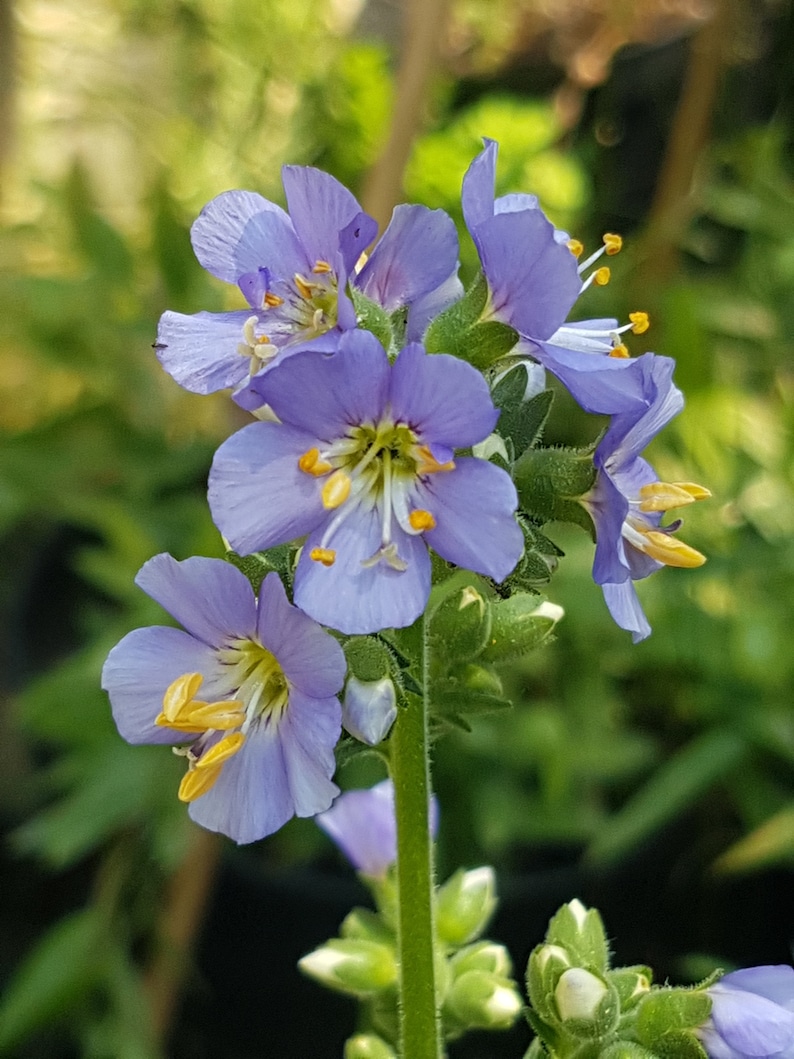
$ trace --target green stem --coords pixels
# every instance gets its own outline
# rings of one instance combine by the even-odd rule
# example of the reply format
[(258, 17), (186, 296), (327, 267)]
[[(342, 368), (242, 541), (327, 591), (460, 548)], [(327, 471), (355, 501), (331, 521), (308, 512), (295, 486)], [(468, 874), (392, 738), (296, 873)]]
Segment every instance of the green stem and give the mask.
[(408, 704), (399, 711), (391, 741), (391, 768), (395, 791), (398, 854), (397, 867), (398, 910), (398, 934), (401, 1001), (400, 1005), (401, 1059), (441, 1059), (442, 1055), (434, 973), (434, 921), (432, 844), (429, 832), (428, 815), (430, 782), (428, 724), (428, 642), (422, 618), (423, 696), (409, 696)]

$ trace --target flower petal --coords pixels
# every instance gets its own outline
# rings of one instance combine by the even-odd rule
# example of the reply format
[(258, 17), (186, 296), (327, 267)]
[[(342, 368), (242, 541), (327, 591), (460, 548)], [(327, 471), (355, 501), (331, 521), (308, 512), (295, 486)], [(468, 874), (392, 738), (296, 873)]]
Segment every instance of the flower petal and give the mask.
[(236, 551), (246, 554), (292, 540), (309, 532), (325, 518), (317, 479), (299, 470), (298, 461), (301, 455), (317, 444), (317, 438), (283, 424), (270, 422), (257, 422), (243, 428), (221, 445), (215, 455), (209, 477), (208, 499), (214, 523)]
[[(649, 406), (645, 374), (645, 370), (642, 366), (643, 357), (632, 359), (619, 359), (565, 349), (545, 343), (537, 343), (533, 355), (562, 382), (577, 402), (585, 411), (595, 414), (616, 415), (622, 413), (642, 414)], [(644, 354), (651, 357), (655, 354)]]
[(420, 496), (420, 505), (427, 508), (435, 518), (436, 527), (424, 534), (427, 543), (444, 558), (458, 565), (501, 581), (512, 571), (522, 554), (524, 545), (523, 535), (514, 517), (517, 504), (515, 488), (507, 473), (489, 462), (471, 457), (455, 459), (455, 471), (428, 476)]
[[(288, 165), (282, 167), (282, 179), (291, 219), (311, 266), (322, 259), (334, 265), (334, 258), (340, 248), (340, 233), (362, 214), (361, 208), (352, 193), (331, 175), (312, 167)], [(353, 259), (345, 262), (348, 272), (354, 266), (358, 252)], [(347, 250), (348, 254), (355, 253), (349, 244)], [(368, 218), (363, 214), (361, 224)], [(360, 249), (365, 249), (366, 243)]]
[(464, 293), (463, 285), (457, 276), (457, 263), (455, 269), (439, 287), (427, 294), (419, 298), (410, 306), (405, 336), (407, 342), (421, 341), (432, 320), (452, 304), (461, 299)]
[(320, 699), (307, 696), (294, 689), (290, 693), (289, 706), (280, 726), (280, 731), (288, 781), (296, 815), (300, 817), (312, 816), (328, 808), (340, 790), (332, 781), (336, 765), (334, 750), (341, 733), (341, 705), (335, 697)]
[(743, 1055), (757, 1057), (773, 1056), (794, 1042), (794, 1014), (770, 1000), (757, 994), (717, 983), (708, 990), (712, 1000), (712, 1020), (716, 1029), (726, 1042)]
[(485, 147), (473, 160), (464, 176), (462, 190), (462, 207), (465, 223), (470, 232), (476, 227), (494, 215), (495, 171), (498, 152), (498, 145), (496, 141), (484, 138)]
[(338, 353), (327, 357), (314, 351), (305, 351), (295, 354), (252, 383), (252, 388), (263, 397), (283, 422), (307, 432), (317, 439), (333, 440), (346, 434), (350, 426), (379, 419), (385, 405), (389, 382), (389, 361), (383, 348), (372, 333), (357, 330), (343, 333), (339, 339)]
[(392, 368), (390, 398), (394, 419), (409, 424), (424, 443), (435, 443), (454, 448), (468, 447), (484, 439), (494, 429), (499, 413), (491, 399), (488, 385), (480, 372), (462, 360), (447, 354), (428, 355), (418, 343), (412, 343), (402, 350)]
[(258, 633), (260, 641), (278, 660), (290, 684), (304, 694), (320, 700), (338, 693), (343, 685), (346, 669), (345, 656), (339, 643), (299, 609), (289, 603), (282, 582), (276, 573), (269, 573), (263, 582), (259, 594)]
[(395, 208), (389, 225), (356, 280), (356, 284), (368, 297), (377, 302), (389, 313), (437, 289), (457, 269), (458, 241), (455, 224), (443, 210), (431, 210), (423, 206), (402, 204)]
[(189, 316), (167, 310), (160, 319), (155, 348), (158, 359), (163, 367), (181, 386), (194, 393), (207, 394), (236, 386), (245, 380), (249, 371), (249, 360), (238, 352), (238, 346), (243, 340), (243, 326), (252, 315), (248, 310), (217, 314), (204, 312)]
[(794, 1010), (794, 967), (783, 965), (765, 965), (742, 969), (729, 973), (720, 980), (719, 985), (748, 991), (764, 997), (790, 1010)]
[(231, 637), (250, 637), (255, 629), (256, 616), (253, 592), (247, 578), (237, 569), (223, 560), (203, 557), (191, 557), (179, 563), (167, 553), (160, 553), (145, 563), (135, 578), (135, 583), (174, 617), (192, 636), (213, 647), (223, 644)]
[(601, 585), (605, 601), (613, 619), (619, 627), (631, 632), (633, 642), (637, 643), (649, 636), (652, 630), (646, 618), (632, 581), (628, 579), (620, 583), (605, 583)]
[(202, 694), (219, 687), (219, 667), (214, 650), (187, 633), (170, 627), (155, 626), (135, 630), (126, 635), (110, 652), (102, 670), (102, 688), (109, 694), (114, 719), (121, 736), (131, 744), (171, 744), (191, 741), (184, 733), (155, 725), (155, 720), (162, 710), (163, 696), (172, 682), (186, 673), (200, 672), (205, 678)]
[(384, 561), (368, 566), (361, 565), (376, 553), (381, 545), (381, 520), (377, 508), (367, 512), (357, 511), (339, 526), (328, 545), (336, 551), (336, 562), (328, 568), (310, 558), (310, 551), (321, 543), (322, 530), (313, 533), (304, 546), (295, 577), (295, 604), (317, 621), (347, 634), (363, 634), (391, 627), (409, 626), (422, 613), (430, 592), (430, 563), (425, 544), (420, 538), (407, 535), (393, 523), (393, 537), (400, 557), (408, 563), (404, 571), (395, 570)]
[(395, 862), (397, 854), (394, 792), (392, 780), (385, 780), (369, 789), (351, 790), (344, 793), (336, 800), (331, 808), (318, 816), (316, 822), (335, 842), (356, 870), (373, 877), (382, 876), (391, 864)]
[(290, 219), (280, 207), (254, 192), (235, 190), (222, 193), (205, 206), (191, 228), (191, 239), (196, 256), (203, 267), (218, 278), (235, 284), (243, 274), (257, 271), (260, 266), (269, 266), (277, 276), (289, 276), (310, 266)]

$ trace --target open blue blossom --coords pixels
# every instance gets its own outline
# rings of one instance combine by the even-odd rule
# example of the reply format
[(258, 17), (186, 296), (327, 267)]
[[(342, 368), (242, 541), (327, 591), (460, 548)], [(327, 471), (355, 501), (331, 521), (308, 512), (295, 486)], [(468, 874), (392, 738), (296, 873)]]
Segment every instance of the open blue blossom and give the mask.
[[(387, 779), (369, 789), (351, 790), (339, 796), (330, 809), (318, 815), (315, 821), (336, 843), (357, 871), (372, 877), (382, 877), (397, 858), (397, 845), (393, 782)], [(435, 837), (438, 827), (438, 806), (435, 797), (431, 797), (429, 809), (430, 836)]]
[(204, 394), (233, 387), (237, 402), (252, 409), (260, 402), (247, 386), (250, 378), (266, 370), (283, 351), (311, 345), (328, 350), (334, 349), (340, 332), (356, 327), (356, 314), (346, 290), (348, 281), (389, 313), (408, 305), (408, 338), (420, 337), (430, 317), (460, 296), (457, 274), (458, 244), (454, 224), (444, 212), (417, 205), (398, 205), (387, 230), (367, 261), (365, 251), (377, 234), (377, 223), (362, 211), (354, 196), (330, 175), (310, 167), (284, 166), (282, 173), (289, 213), (254, 192), (236, 190), (223, 193), (208, 203), (193, 225), (190, 236), (200, 264), (218, 278), (237, 285), (248, 303), (248, 309), (223, 313), (202, 312), (191, 316), (168, 311), (161, 317), (155, 349), (163, 366), (185, 389)]
[(422, 613), (430, 592), (429, 546), (448, 561), (501, 581), (509, 574), (522, 554), (523, 536), (514, 517), (518, 497), (506, 472), (481, 458), (455, 456), (455, 450), (469, 447), (490, 435), (498, 417), (483, 376), (467, 363), (445, 354), (429, 356), (417, 342), (407, 345), (392, 365), (378, 340), (366, 331), (342, 334), (338, 352), (331, 357), (315, 351), (298, 352), (252, 383), (280, 421), (252, 423), (226, 441), (216, 454), (210, 475), (209, 501), (215, 523), (237, 552), (247, 554), (307, 535), (295, 575), (295, 603), (316, 620), (349, 634), (410, 625)]
[(339, 790), (331, 780), (335, 769), (334, 749), (341, 731), (341, 709), (338, 697), (346, 669), (343, 651), (334, 639), (288, 601), (281, 580), (273, 572), (265, 578), (257, 601), (245, 575), (223, 560), (197, 557), (178, 562), (164, 553), (146, 562), (135, 582), (184, 625), (184, 629), (152, 627), (132, 631), (108, 654), (101, 683), (110, 696), (114, 718), (121, 735), (130, 743), (186, 744), (174, 752), (184, 755), (188, 769), (179, 788), (179, 798), (190, 804), (190, 816), (205, 828), (225, 834), (240, 843), (251, 842), (275, 831), (294, 815), (311, 816), (327, 808)]
[(594, 580), (601, 585), (608, 608), (617, 624), (632, 633), (634, 642), (644, 639), (651, 630), (632, 584), (665, 565), (689, 568), (705, 563), (705, 557), (673, 535), (681, 521), (662, 526), (663, 513), (710, 496), (708, 490), (693, 483), (664, 483), (640, 454), (651, 440), (683, 408), (683, 396), (671, 380), (675, 362), (668, 358), (647, 354), (633, 362), (643, 371), (646, 405), (642, 412), (633, 411), (614, 416), (606, 433), (596, 449), (594, 459), (598, 473), (594, 487), (583, 500), (594, 521), (597, 537), (593, 572)]
[(606, 234), (603, 246), (579, 266), (576, 257), (582, 245), (553, 227), (540, 208), (536, 196), (516, 193), (495, 198), (496, 141), (486, 140), (484, 149), (473, 161), (463, 180), (462, 204), (465, 221), (477, 249), (490, 292), (484, 316), (507, 324), (517, 331), (521, 339), (511, 355), (530, 357), (555, 373), (585, 410), (603, 415), (624, 412), (642, 405), (642, 379), (620, 338), (627, 329), (639, 334), (648, 329), (646, 313), (631, 313), (630, 323), (621, 326), (613, 319), (565, 322), (580, 293), (593, 283), (604, 285), (609, 279), (609, 268), (596, 268), (584, 280), (581, 275), (604, 254), (615, 254), (621, 247), (620, 237)]
[(707, 990), (712, 1002), (711, 1018), (697, 1033), (710, 1059), (749, 1059), (756, 1056), (765, 1059), (794, 1059), (794, 969), (787, 965), (769, 965), (743, 969), (727, 975)]

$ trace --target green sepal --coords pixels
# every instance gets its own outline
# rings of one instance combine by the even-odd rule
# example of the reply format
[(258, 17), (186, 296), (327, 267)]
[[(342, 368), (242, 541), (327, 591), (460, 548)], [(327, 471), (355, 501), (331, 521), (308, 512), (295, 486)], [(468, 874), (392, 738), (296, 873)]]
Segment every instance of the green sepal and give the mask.
[(652, 971), (648, 966), (622, 967), (609, 972), (606, 977), (615, 987), (618, 993), (622, 1012), (628, 1011), (637, 1006), (648, 993), (652, 982)]
[(480, 661), (490, 664), (504, 662), (519, 658), (548, 639), (556, 624), (552, 618), (538, 615), (539, 597), (534, 593), (519, 592), (507, 598), (490, 601), (491, 625), (489, 640), (480, 655)]
[(526, 376), (523, 368), (519, 367), (510, 371), (497, 382), (492, 391), (493, 402), (500, 410), (500, 416), (495, 430), (506, 440), (511, 442), (514, 456), (522, 454), (525, 450), (538, 444), (550, 412), (554, 397), (553, 390), (544, 390), (525, 402)]
[(698, 1039), (691, 1034), (684, 1031), (680, 1031), (668, 1034), (658, 1040), (654, 1046), (654, 1053), (662, 1059), (708, 1059), (707, 1053)]
[(294, 566), (294, 549), (289, 545), (285, 544), (272, 547), (265, 551), (257, 552), (244, 556), (239, 555), (230, 549), (226, 551), (225, 558), (248, 578), (255, 593), (258, 593), (261, 584), (267, 574), (274, 571), (283, 579), (291, 583)]
[(537, 592), (536, 586), (548, 584), (558, 564), (557, 560), (565, 553), (535, 525), (519, 514), (517, 520), (524, 536), (524, 553), (513, 571), (500, 586), (500, 590), (506, 594), (519, 590)]
[(611, 1044), (604, 1048), (600, 1054), (600, 1059), (660, 1059), (658, 1053), (649, 1050), (643, 1046), (635, 1042), (627, 1041), (619, 1041)]
[[(662, 1040), (674, 1033), (693, 1029), (702, 1025), (710, 1016), (712, 1003), (710, 997), (703, 991), (679, 988), (655, 989), (644, 997), (637, 1009), (636, 1033), (641, 1042), (660, 1051)], [(695, 1055), (700, 1053), (689, 1053)]]
[(430, 325), (424, 337), (424, 344), (428, 353), (452, 352), (452, 346), (456, 345), (458, 336), (475, 324), (479, 320), (488, 298), (488, 287), (484, 274), (480, 272), (462, 298), (449, 307), (436, 317)]
[(518, 332), (508, 325), (494, 320), (477, 323), (459, 336), (454, 348), (450, 349), (453, 354), (467, 361), (481, 371), (485, 371), (506, 355), (517, 343), (519, 339)]
[[(536, 1037), (546, 1045), (552, 1054), (556, 1054), (560, 1049), (561, 1035), (552, 1025), (541, 1018), (541, 1016), (532, 1007), (525, 1009), (525, 1016), (530, 1027), (536, 1035)], [(530, 1048), (528, 1055), (532, 1052), (532, 1046)]]
[(436, 892), (436, 932), (439, 939), (449, 946), (458, 948), (476, 939), (485, 928), (496, 906), (495, 877), (492, 867), (485, 866), (468, 871), (459, 868)]
[[(491, 634), (491, 611), (483, 584), (474, 576), (461, 571), (462, 577), (455, 575), (439, 589), (444, 590), (442, 600), (435, 605), (429, 620), (429, 639), (432, 657), (445, 669), (452, 663), (460, 660), (476, 658), (486, 645)], [(450, 581), (455, 583), (449, 589)]]
[(358, 289), (351, 285), (350, 292), (352, 300), (356, 313), (358, 327), (372, 333), (381, 343), (387, 352), (394, 352), (394, 339), (390, 317), (381, 306), (367, 297)]
[(380, 915), (370, 909), (355, 907), (348, 914), (343, 921), (339, 929), (342, 938), (372, 941), (385, 945), (395, 946), (395, 934), (384, 922)]
[(520, 507), (525, 514), (543, 523), (550, 521), (563, 521), (572, 522), (592, 532), (592, 520), (578, 501), (591, 490), (595, 482), (597, 472), (593, 463), (591, 451), (560, 447), (556, 448), (527, 449), (516, 462), (514, 468), (514, 480), (519, 497)]
[(582, 967), (603, 976), (609, 968), (609, 954), (606, 936), (600, 914), (596, 909), (586, 909), (579, 901), (573, 901), (562, 906), (550, 921), (546, 937), (547, 943), (559, 946), (566, 950), (572, 965)]
[(409, 312), (409, 306), (402, 306), (393, 312), (389, 318), (392, 331), (394, 348), (398, 351), (402, 348), (405, 343), (405, 337)]
[(558, 1022), (557, 1010), (553, 998), (554, 989), (560, 976), (571, 967), (570, 957), (565, 949), (558, 945), (544, 943), (536, 946), (530, 955), (527, 966), (525, 981), (527, 993), (531, 1005), (547, 1022)]
[(464, 720), (466, 716), (492, 713), (511, 708), (512, 702), (504, 698), (501, 683), (496, 675), (483, 667), (472, 664), (465, 667), (460, 674), (434, 683), (432, 689), (432, 717), (434, 721), (451, 724), (467, 732), (471, 730), (469, 724)]
[(371, 636), (353, 636), (345, 643), (343, 648), (347, 661), (349, 674), (354, 675), (360, 680), (369, 682), (379, 680), (386, 676), (391, 674), (394, 659), (389, 649), (383, 641)]
[(364, 1034), (357, 1034), (347, 1040), (344, 1047), (343, 1059), (397, 1059), (396, 1053), (392, 1049), (384, 1040), (375, 1034), (368, 1033)]

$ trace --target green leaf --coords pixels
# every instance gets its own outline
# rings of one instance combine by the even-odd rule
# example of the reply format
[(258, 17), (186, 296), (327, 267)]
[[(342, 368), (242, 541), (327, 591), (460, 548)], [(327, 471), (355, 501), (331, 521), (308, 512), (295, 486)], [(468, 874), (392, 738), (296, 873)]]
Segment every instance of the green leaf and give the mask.
[(715, 783), (738, 766), (748, 749), (744, 739), (731, 730), (711, 730), (694, 739), (655, 772), (646, 785), (637, 792), (619, 812), (610, 817), (587, 851), (586, 856), (591, 863), (608, 864), (617, 862), (660, 827), (677, 816)]
[(32, 1032), (73, 1011), (78, 1002), (88, 994), (98, 980), (104, 952), (102, 924), (97, 909), (91, 907), (66, 917), (53, 927), (29, 954), (8, 985), (0, 1002), (0, 1053), (10, 1053)]
[(528, 401), (523, 400), (526, 384), (525, 369), (519, 367), (508, 372), (495, 386), (492, 393), (493, 402), (501, 411), (497, 426), (498, 433), (512, 441), (515, 453), (519, 455), (526, 449), (534, 446), (539, 442), (554, 399), (554, 392), (548, 389), (537, 394)]

